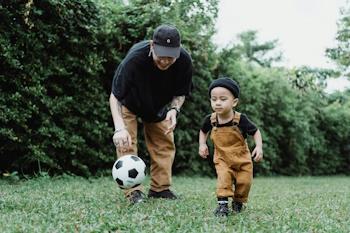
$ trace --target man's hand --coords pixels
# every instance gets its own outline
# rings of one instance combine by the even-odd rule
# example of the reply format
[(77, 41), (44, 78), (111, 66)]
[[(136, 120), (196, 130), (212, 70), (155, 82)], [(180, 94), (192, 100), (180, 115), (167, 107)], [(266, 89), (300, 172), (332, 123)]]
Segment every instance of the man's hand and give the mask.
[(199, 147), (199, 152), (198, 150), (199, 155), (203, 158), (207, 158), (207, 157), (209, 154), (209, 150), (207, 144), (200, 144)]
[(123, 152), (130, 148), (132, 144), (132, 140), (130, 135), (126, 128), (124, 128), (119, 131), (114, 133), (113, 138), (113, 142), (116, 147), (118, 151)]
[(261, 146), (256, 146), (252, 153), (252, 156), (255, 162), (258, 162), (262, 160), (263, 158), (263, 151)]
[(166, 118), (165, 120), (170, 122), (170, 124), (166, 131), (165, 130), (165, 134), (169, 134), (170, 132), (174, 131), (175, 127), (176, 127), (177, 121), (176, 117), (177, 115), (177, 111), (174, 109), (170, 109), (167, 113)]

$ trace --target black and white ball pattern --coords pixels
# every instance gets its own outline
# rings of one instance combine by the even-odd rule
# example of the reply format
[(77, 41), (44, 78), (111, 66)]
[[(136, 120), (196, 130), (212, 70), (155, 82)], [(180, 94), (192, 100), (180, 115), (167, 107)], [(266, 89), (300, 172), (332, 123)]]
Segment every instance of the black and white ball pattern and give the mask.
[(134, 187), (142, 183), (145, 177), (145, 174), (146, 166), (143, 160), (142, 159), (135, 155), (127, 155), (120, 157), (114, 164), (112, 170), (112, 175), (114, 180), (116, 181), (120, 188), (125, 189)]

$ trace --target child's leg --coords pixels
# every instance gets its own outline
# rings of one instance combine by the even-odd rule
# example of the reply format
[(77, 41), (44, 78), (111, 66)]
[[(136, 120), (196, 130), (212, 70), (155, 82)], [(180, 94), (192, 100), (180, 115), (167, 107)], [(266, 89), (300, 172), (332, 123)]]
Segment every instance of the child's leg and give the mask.
[(217, 197), (230, 197), (234, 196), (233, 187), (232, 189), (233, 177), (233, 173), (232, 169), (229, 168), (226, 163), (224, 163), (221, 159), (219, 162), (215, 162), (215, 166), (217, 175), (217, 187), (216, 191)]
[(240, 170), (236, 172), (235, 177), (236, 178), (235, 183), (234, 201), (243, 203), (247, 202), (250, 189), (252, 183), (253, 175), (253, 166), (251, 161), (244, 163), (242, 163), (241, 168)]

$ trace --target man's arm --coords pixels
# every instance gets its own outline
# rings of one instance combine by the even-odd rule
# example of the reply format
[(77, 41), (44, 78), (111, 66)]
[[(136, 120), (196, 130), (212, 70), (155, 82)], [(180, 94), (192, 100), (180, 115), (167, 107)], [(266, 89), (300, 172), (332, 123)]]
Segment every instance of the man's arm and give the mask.
[(110, 107), (112, 115), (115, 130), (113, 136), (113, 141), (118, 150), (122, 151), (126, 148), (131, 146), (132, 143), (130, 135), (126, 128), (124, 121), (122, 117), (122, 106), (121, 104), (115, 96), (111, 93), (109, 101), (110, 103)]
[(185, 96), (175, 96), (172, 101), (170, 105), (172, 107), (170, 108), (174, 108), (178, 111), (179, 111), (183, 104), (185, 100)]
[(166, 120), (171, 122), (168, 128), (165, 132), (165, 134), (167, 134), (171, 132), (175, 129), (177, 122), (177, 121), (176, 117), (180, 110), (185, 100), (185, 96), (175, 96), (172, 101), (170, 105), (170, 109), (167, 114), (166, 116)]
[(122, 112), (121, 110), (122, 106), (121, 104), (115, 96), (111, 93), (109, 101), (110, 103), (110, 107), (113, 120), (115, 131), (125, 128), (125, 125), (122, 116)]

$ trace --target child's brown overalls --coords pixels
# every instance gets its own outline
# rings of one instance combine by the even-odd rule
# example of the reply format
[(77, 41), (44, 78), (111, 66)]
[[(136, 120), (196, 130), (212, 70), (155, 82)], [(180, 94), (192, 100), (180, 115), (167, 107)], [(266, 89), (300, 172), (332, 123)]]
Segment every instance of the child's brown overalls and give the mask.
[[(217, 118), (216, 113), (212, 113), (211, 118), (211, 123), (213, 127), (210, 136), (214, 145), (214, 162), (217, 174), (217, 197), (233, 197), (235, 201), (242, 202), (247, 202), (248, 196), (252, 181), (253, 175), (253, 166), (249, 149), (247, 144), (238, 126), (241, 114), (238, 112), (234, 112), (233, 126), (217, 127)], [(233, 183), (235, 187), (233, 192)]]

